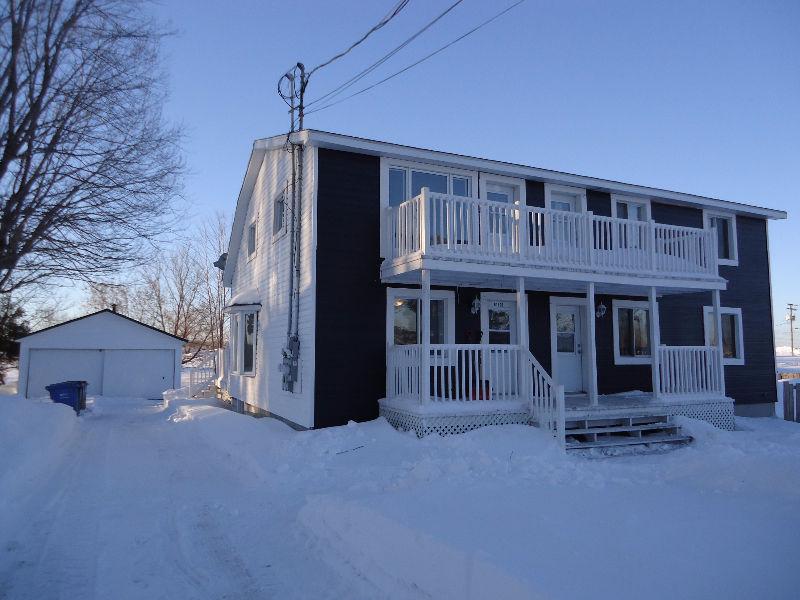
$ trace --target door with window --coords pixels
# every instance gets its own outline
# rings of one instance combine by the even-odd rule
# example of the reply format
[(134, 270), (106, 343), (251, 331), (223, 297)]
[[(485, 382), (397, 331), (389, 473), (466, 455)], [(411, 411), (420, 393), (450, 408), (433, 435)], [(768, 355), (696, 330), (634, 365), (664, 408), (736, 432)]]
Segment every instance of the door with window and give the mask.
[(503, 295), (493, 294), (482, 294), (481, 303), (481, 335), (482, 343), (489, 346), (483, 353), (483, 362), (482, 367), (483, 379), (490, 387), (492, 399), (516, 397), (518, 391), (518, 363), (515, 353), (509, 348), (503, 348), (497, 346), (516, 346), (518, 341), (517, 306), (516, 301)]
[(583, 323), (583, 307), (575, 305), (555, 305), (553, 312), (554, 323), (552, 328), (555, 339), (555, 355), (556, 369), (558, 383), (564, 385), (565, 392), (584, 392), (582, 339)]
[(647, 239), (647, 234), (644, 224), (647, 220), (647, 205), (642, 202), (626, 200), (616, 200), (614, 205), (616, 218), (621, 221), (616, 222), (615, 233), (615, 243), (617, 247), (636, 250), (640, 249), (642, 250), (646, 249)]
[(551, 237), (556, 255), (571, 256), (573, 250), (580, 246), (579, 242), (581, 233), (579, 229), (576, 215), (580, 210), (578, 198), (575, 194), (557, 192), (553, 191), (550, 198), (550, 207)]
[(493, 251), (501, 253), (513, 252), (516, 248), (515, 238), (516, 224), (518, 219), (515, 204), (515, 186), (508, 184), (493, 182), (486, 182), (486, 200), (490, 202), (487, 212), (488, 222), (487, 233), (489, 246)]

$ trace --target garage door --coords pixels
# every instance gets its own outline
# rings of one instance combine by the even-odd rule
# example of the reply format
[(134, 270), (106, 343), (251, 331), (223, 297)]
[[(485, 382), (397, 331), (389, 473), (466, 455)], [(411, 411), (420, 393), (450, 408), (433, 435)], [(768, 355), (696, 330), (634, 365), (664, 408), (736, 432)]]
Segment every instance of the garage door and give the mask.
[(175, 352), (170, 350), (105, 350), (104, 390), (102, 395), (116, 397), (125, 396), (151, 398), (161, 398), (162, 392), (173, 387), (173, 375), (175, 363)]
[(103, 358), (101, 350), (69, 350), (47, 349), (31, 349), (28, 376), (27, 393), (28, 397), (35, 398), (49, 395), (44, 386), (68, 380), (83, 380), (88, 382), (87, 395), (99, 395), (102, 385)]

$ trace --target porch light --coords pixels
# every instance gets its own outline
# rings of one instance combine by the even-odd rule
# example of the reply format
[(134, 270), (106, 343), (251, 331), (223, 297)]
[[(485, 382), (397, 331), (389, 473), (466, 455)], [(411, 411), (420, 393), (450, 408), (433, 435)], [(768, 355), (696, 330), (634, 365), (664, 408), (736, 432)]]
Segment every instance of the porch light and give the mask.
[(480, 311), (481, 304), (480, 303), (480, 299), (479, 295), (476, 295), (471, 305), (471, 312), (474, 316), (474, 314), (478, 314)]
[(596, 310), (596, 318), (600, 319), (600, 318), (604, 317), (607, 311), (607, 308), (603, 302), (601, 301), (599, 305)]

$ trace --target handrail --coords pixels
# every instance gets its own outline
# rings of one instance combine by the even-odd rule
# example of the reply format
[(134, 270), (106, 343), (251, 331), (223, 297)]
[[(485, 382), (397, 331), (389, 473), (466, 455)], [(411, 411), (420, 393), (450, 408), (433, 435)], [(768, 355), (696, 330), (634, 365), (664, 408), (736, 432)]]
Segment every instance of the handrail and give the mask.
[(539, 427), (547, 428), (555, 437), (562, 447), (565, 443), (565, 398), (563, 385), (556, 385), (550, 376), (527, 348), (522, 354), (527, 364), (526, 374), (529, 378), (527, 388), (530, 401), (531, 416)]
[(397, 258), (417, 254), (477, 261), (501, 261), (533, 266), (554, 266), (621, 273), (661, 274), (717, 277), (716, 241), (712, 231), (692, 227), (595, 215), (591, 212), (569, 212), (431, 192), (424, 188), (421, 194), (387, 210), (390, 258)]

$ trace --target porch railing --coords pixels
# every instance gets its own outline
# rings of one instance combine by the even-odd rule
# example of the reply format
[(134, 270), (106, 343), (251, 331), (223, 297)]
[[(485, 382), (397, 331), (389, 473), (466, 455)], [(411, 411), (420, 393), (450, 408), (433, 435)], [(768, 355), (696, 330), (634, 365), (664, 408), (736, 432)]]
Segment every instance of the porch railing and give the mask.
[(716, 348), (712, 346), (660, 346), (658, 359), (659, 365), (659, 393), (664, 396), (702, 396), (721, 395), (723, 390), (719, 360), (719, 354)]
[(550, 266), (626, 274), (633, 272), (652, 275), (717, 276), (716, 238), (713, 231), (656, 223), (651, 220), (642, 222), (594, 215), (590, 212), (575, 213), (433, 193), (425, 190), (421, 194), (389, 210), (390, 256), (398, 258), (418, 253), (441, 258), (458, 258), (475, 261), (502, 261), (528, 266)]
[(494, 344), (433, 344), (429, 346), (430, 357), (428, 378), (420, 377), (421, 344), (389, 346), (387, 352), (387, 396), (391, 398), (410, 398), (423, 403), (463, 403), (480, 400), (487, 401), (518, 400), (526, 402), (536, 425), (550, 430), (562, 443), (564, 439), (565, 406), (563, 386), (556, 386), (552, 379), (528, 350), (516, 345)]

